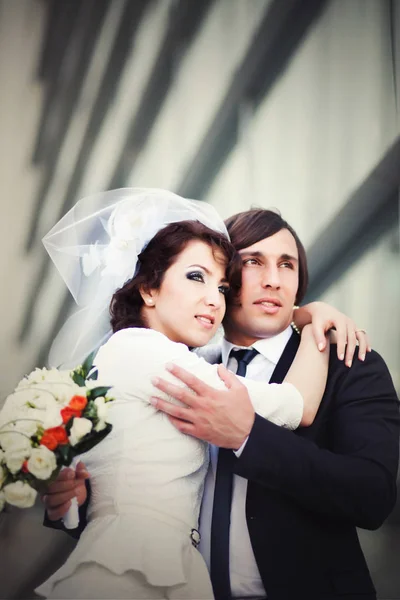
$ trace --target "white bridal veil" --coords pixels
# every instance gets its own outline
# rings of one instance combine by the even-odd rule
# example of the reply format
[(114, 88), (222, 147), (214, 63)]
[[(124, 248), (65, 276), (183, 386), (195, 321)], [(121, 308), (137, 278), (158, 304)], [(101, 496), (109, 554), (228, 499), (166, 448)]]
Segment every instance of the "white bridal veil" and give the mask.
[(212, 206), (204, 202), (186, 199), (163, 189), (127, 188), (108, 191), (81, 199), (50, 231), (42, 240), (46, 249), (80, 309), (68, 319), (54, 341), (50, 351), (49, 362), (51, 366), (73, 367), (82, 362), (88, 354), (104, 343), (111, 334), (109, 306), (113, 293), (135, 274), (139, 254), (158, 231), (170, 223), (186, 220), (196, 220), (229, 237), (223, 221)]

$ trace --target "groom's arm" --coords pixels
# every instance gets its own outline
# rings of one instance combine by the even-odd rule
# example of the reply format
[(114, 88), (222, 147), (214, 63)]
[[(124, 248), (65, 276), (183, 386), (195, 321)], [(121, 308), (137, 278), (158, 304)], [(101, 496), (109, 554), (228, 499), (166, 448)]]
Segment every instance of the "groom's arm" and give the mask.
[(377, 529), (392, 511), (396, 500), (396, 477), (398, 462), (400, 426), (398, 400), (386, 365), (377, 353), (373, 352), (367, 356), (365, 366), (355, 361), (352, 368), (347, 370), (339, 364), (333, 376), (337, 379), (327, 391), (326, 401), (330, 402), (326, 438), (329, 440), (329, 449), (319, 447), (311, 441), (273, 424), (257, 416), (243, 452), (235, 464), (235, 473), (266, 488), (284, 494), (307, 510), (360, 527), (368, 529)]
[[(396, 498), (396, 479), (400, 425), (398, 402), (390, 375), (382, 358), (375, 351), (367, 355), (366, 365), (356, 359), (350, 369), (336, 359), (332, 350), (330, 374), (324, 400), (314, 426), (318, 428), (318, 419), (328, 418), (324, 438), (329, 444), (329, 450), (320, 447), (312, 441), (276, 425), (253, 413), (253, 418), (246, 434), (248, 438), (242, 454), (235, 461), (235, 473), (266, 488), (282, 493), (307, 510), (367, 529), (378, 528), (393, 508)], [(182, 388), (174, 392), (170, 383), (158, 382), (156, 386), (188, 405), (189, 409), (154, 398), (154, 405), (169, 414), (171, 422), (181, 431), (222, 447), (236, 449), (242, 445), (237, 442), (247, 423), (244, 413), (247, 401), (232, 386), (228, 391), (212, 390), (197, 380), (195, 386), (188, 377), (183, 378), (175, 367), (170, 371), (186, 383), (189, 389)]]

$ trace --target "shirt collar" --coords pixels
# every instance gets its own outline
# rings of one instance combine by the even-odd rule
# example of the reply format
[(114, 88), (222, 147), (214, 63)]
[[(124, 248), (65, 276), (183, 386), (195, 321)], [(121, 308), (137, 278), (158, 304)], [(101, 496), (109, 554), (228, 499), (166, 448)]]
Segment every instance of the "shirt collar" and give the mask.
[[(292, 334), (292, 329), (289, 325), (285, 330), (273, 337), (258, 340), (251, 346), (254, 348), (263, 356), (274, 365), (277, 364)], [(223, 337), (222, 344), (222, 363), (226, 366), (228, 361), (230, 352), (233, 349), (240, 349), (245, 347), (234, 345)]]

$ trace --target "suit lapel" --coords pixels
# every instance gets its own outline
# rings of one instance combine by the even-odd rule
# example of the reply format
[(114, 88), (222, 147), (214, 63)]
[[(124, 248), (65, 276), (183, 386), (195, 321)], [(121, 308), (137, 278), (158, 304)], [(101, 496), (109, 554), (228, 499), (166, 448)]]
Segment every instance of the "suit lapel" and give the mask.
[(278, 362), (270, 379), (270, 383), (281, 383), (285, 377), (294, 359), (298, 349), (300, 341), (300, 337), (297, 333), (293, 332)]

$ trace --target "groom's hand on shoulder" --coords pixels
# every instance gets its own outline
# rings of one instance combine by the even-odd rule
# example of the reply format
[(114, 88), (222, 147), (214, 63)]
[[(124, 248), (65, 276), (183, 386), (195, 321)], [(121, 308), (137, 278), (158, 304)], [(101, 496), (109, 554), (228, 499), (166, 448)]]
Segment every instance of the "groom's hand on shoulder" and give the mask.
[(160, 378), (153, 380), (154, 386), (180, 402), (186, 406), (176, 405), (155, 396), (151, 398), (151, 404), (168, 415), (172, 424), (180, 431), (218, 446), (235, 450), (240, 448), (249, 435), (255, 419), (255, 412), (246, 387), (240, 381), (237, 377), (220, 364), (218, 368), (218, 373), (225, 386), (225, 390), (219, 390), (206, 384), (196, 377), (182, 368), (171, 364), (168, 369), (172, 374), (184, 383), (186, 387), (177, 386)]
[(56, 479), (50, 484), (49, 484), (45, 493), (42, 497), (47, 513), (48, 518), (52, 521), (58, 520), (64, 517), (70, 508), (72, 498), (77, 497), (79, 507), (87, 500), (87, 491), (85, 481), (89, 476), (84, 463), (79, 462), (75, 470), (71, 468), (62, 469)]

